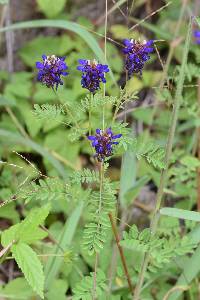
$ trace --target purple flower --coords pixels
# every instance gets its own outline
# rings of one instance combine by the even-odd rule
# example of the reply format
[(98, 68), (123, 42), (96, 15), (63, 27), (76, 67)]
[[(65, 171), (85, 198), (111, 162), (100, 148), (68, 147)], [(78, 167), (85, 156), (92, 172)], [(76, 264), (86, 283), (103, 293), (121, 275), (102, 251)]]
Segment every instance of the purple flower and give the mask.
[(142, 74), (142, 70), (144, 67), (145, 62), (149, 60), (151, 58), (150, 57), (149, 53), (153, 52), (154, 48), (152, 47), (153, 41), (154, 40), (144, 41), (142, 42), (131, 39), (132, 40), (126, 39), (123, 42), (125, 46), (123, 49), (123, 52), (126, 56), (125, 63), (125, 67), (128, 72), (128, 77), (130, 78), (134, 73), (138, 73)]
[(92, 147), (94, 147), (96, 152), (95, 157), (97, 157), (98, 161), (102, 161), (107, 157), (111, 156), (113, 153), (113, 145), (116, 145), (120, 142), (114, 141), (117, 139), (121, 137), (123, 135), (121, 134), (114, 135), (111, 129), (112, 128), (109, 128), (103, 131), (100, 129), (96, 129), (96, 134), (93, 136), (88, 136), (88, 138), (92, 143)]
[(61, 80), (61, 76), (67, 76), (68, 74), (66, 71), (68, 68), (65, 62), (64, 63), (65, 57), (58, 57), (54, 55), (49, 56), (43, 55), (42, 56), (43, 62), (36, 62), (36, 67), (39, 71), (38, 72), (37, 79), (48, 87), (54, 89), (54, 85), (57, 91), (58, 85), (63, 85), (63, 81)]
[(77, 67), (77, 71), (78, 70), (82, 72), (82, 78), (81, 83), (82, 87), (87, 89), (92, 93), (94, 94), (100, 87), (100, 82), (106, 83), (105, 74), (103, 74), (109, 72), (109, 69), (107, 65), (103, 65), (98, 63), (94, 60), (93, 61), (80, 59), (78, 62), (79, 62), (80, 66)]
[(200, 44), (200, 30), (194, 30), (193, 33), (194, 39), (195, 37), (195, 42), (198, 44)]

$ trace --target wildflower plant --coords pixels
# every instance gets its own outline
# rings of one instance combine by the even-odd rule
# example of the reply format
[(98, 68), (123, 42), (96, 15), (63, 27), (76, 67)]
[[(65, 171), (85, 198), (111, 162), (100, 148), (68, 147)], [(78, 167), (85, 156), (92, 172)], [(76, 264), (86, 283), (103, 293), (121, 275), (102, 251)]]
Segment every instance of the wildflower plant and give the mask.
[[(158, 116), (156, 107), (152, 114), (142, 112), (133, 116), (141, 120), (157, 133), (156, 138), (151, 138), (145, 132), (138, 137), (129, 125), (126, 114), (130, 110), (124, 105), (129, 101), (136, 106), (130, 109), (132, 114), (137, 106), (135, 93), (130, 93), (127, 82), (123, 83), (119, 90), (113, 96), (107, 90), (107, 78), (113, 74), (105, 52), (105, 57), (99, 61), (82, 59), (77, 60), (79, 65), (68, 68), (65, 56), (49, 55), (42, 55), (42, 61), (36, 61), (37, 79), (46, 89), (53, 90), (57, 102), (52, 104), (35, 104), (33, 114), (34, 122), (42, 122), (37, 131), (50, 131), (45, 148), (40, 147), (28, 137), (20, 137), (20, 141), (26, 145), (45, 155), (45, 168), (53, 176), (41, 173), (24, 155), (18, 154), (33, 169), (33, 173), (20, 180), (19, 188), (13, 200), (20, 199), (26, 205), (21, 207), (26, 218), (2, 232), (0, 257), (3, 262), (8, 258), (14, 258), (18, 266), (24, 274), (26, 281), (21, 282), (22, 286), (31, 285), (31, 291), (27, 300), (36, 294), (45, 299), (54, 299), (57, 290), (65, 292), (58, 295), (62, 300), (66, 297), (66, 277), (74, 300), (89, 299), (135, 299), (152, 299), (152, 291), (149, 287), (159, 285), (159, 277), (167, 271), (173, 274), (175, 261), (183, 257), (182, 266), (186, 260), (192, 262), (193, 256), (199, 243), (199, 229), (191, 222), (200, 220), (199, 214), (185, 209), (162, 207), (164, 193), (176, 197), (188, 182), (194, 190), (196, 182), (195, 173), (200, 166), (198, 159), (178, 153), (173, 159), (172, 150), (179, 109), (184, 106), (184, 113), (187, 106), (183, 89), (187, 68), (190, 69), (187, 61), (192, 30), (192, 20), (190, 20), (187, 34), (183, 47), (183, 58), (175, 84), (176, 91), (172, 109), (169, 113), (171, 118), (168, 136), (165, 143), (166, 125), (159, 140), (159, 126), (168, 115)], [(146, 65), (155, 49), (156, 40), (139, 40), (126, 38), (122, 42), (120, 51), (124, 58), (124, 67), (129, 78), (139, 74), (142, 81)], [(154, 180), (157, 194), (154, 205), (149, 208), (139, 203), (141, 207), (151, 211), (150, 227), (142, 230), (134, 224), (128, 224), (133, 208), (133, 200), (138, 205), (141, 189)], [(65, 75), (72, 86), (71, 76), (75, 70), (82, 90), (76, 100), (66, 99), (74, 96), (65, 87), (64, 80)], [(114, 158), (121, 156), (121, 174), (120, 181), (108, 177)], [(179, 287), (185, 283), (179, 267), (172, 279), (175, 280), (181, 274), (174, 289), (179, 291)], [(73, 157), (69, 162), (59, 151), (63, 151), (62, 142), (68, 139), (67, 150)], [(62, 134), (56, 130), (56, 140), (52, 139), (51, 132), (55, 125), (62, 125)], [(67, 222), (63, 225), (58, 218), (54, 225), (52, 213), (58, 213)], [(115, 274), (107, 279), (108, 267), (117, 264)], [(82, 157), (76, 166), (74, 152), (81, 153)], [(165, 77), (158, 89), (164, 91), (164, 85), (168, 83)], [(193, 35), (199, 44), (199, 31), (194, 31)], [(50, 151), (49, 144), (57, 147), (58, 151)], [(154, 129), (153, 122), (155, 115), (158, 121)], [(178, 218), (184, 218), (184, 225), (179, 223)], [(2, 172), (1, 186), (6, 175)], [(59, 177), (55, 176), (54, 167), (59, 173)], [(107, 28), (105, 25), (105, 50), (106, 50), (106, 32)], [(171, 292), (171, 288), (166, 294), (165, 300)], [(86, 167), (80, 168), (81, 160)], [(168, 108), (169, 103), (160, 102)], [(183, 142), (179, 135), (178, 143)], [(76, 148), (77, 141), (82, 145)], [(193, 115), (197, 116), (197, 112), (193, 110)], [(177, 217), (173, 223), (171, 217)], [(71, 248), (72, 238), (75, 242)], [(192, 203), (193, 196), (192, 192), (190, 198)], [(163, 73), (168, 74), (166, 68)], [(60, 273), (62, 278), (57, 279)], [(2, 294), (7, 293), (5, 288)]]

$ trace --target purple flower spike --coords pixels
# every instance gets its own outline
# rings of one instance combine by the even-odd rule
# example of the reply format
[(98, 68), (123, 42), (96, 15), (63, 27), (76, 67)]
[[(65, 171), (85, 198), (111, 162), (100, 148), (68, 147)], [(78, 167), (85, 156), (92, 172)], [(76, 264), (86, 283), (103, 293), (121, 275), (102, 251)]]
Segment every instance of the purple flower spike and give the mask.
[(198, 44), (200, 44), (200, 30), (194, 30), (193, 33), (194, 39), (195, 37), (195, 42)]
[(97, 157), (98, 161), (103, 162), (106, 157), (110, 157), (113, 153), (113, 145), (117, 145), (119, 143), (115, 141), (112, 141), (122, 137), (122, 134), (113, 135), (111, 128), (109, 128), (103, 131), (99, 129), (96, 129), (96, 134), (93, 136), (88, 136), (88, 138), (92, 143), (92, 147), (94, 147), (96, 152), (95, 157)]
[(94, 60), (93, 61), (80, 59), (79, 62), (80, 66), (77, 67), (77, 70), (81, 71), (83, 73), (81, 83), (82, 87), (87, 89), (92, 93), (94, 94), (100, 87), (100, 82), (106, 83), (105, 74), (105, 73), (109, 72), (109, 69), (107, 65), (103, 65), (98, 63)]
[(66, 71), (68, 68), (65, 62), (64, 63), (65, 57), (57, 57), (54, 55), (49, 56), (43, 55), (42, 56), (43, 62), (36, 62), (36, 68), (38, 69), (38, 73), (37, 77), (38, 81), (42, 82), (42, 84), (45, 84), (48, 88), (57, 89), (59, 85), (63, 85), (63, 81), (61, 80), (61, 76), (67, 76), (68, 74)]
[(123, 52), (126, 56), (125, 63), (125, 67), (128, 72), (128, 77), (130, 78), (134, 73), (138, 73), (142, 74), (142, 70), (144, 67), (145, 62), (149, 60), (150, 59), (150, 55), (149, 54), (154, 51), (153, 44), (153, 40), (145, 41), (142, 42), (131, 39), (132, 40), (125, 39), (123, 42), (125, 47), (123, 48)]

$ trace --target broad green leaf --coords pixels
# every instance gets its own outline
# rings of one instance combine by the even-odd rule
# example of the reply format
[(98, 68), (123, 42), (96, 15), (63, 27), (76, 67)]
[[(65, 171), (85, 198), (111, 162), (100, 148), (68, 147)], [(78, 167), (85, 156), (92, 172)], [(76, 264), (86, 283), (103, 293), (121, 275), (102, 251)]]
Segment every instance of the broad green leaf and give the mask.
[(10, 227), (2, 233), (1, 240), (3, 247), (6, 247), (9, 243), (13, 241), (13, 240), (28, 243), (32, 243), (39, 239), (41, 239), (45, 238), (47, 234), (45, 232), (38, 228), (38, 225), (42, 224), (43, 222), (46, 218), (49, 213), (50, 207), (49, 203), (41, 208), (33, 209), (29, 215), (20, 223)]
[(162, 215), (178, 218), (188, 220), (199, 222), (200, 222), (200, 213), (198, 212), (186, 210), (181, 209), (164, 207), (165, 208), (161, 208), (160, 213)]
[(52, 284), (50, 289), (47, 293), (46, 296), (47, 300), (56, 300), (54, 299), (61, 300), (66, 300), (66, 294), (65, 296), (68, 286), (68, 284), (65, 278), (65, 280), (60, 279), (56, 279)]
[(0, 299), (10, 299), (25, 300), (29, 299), (34, 296), (35, 293), (33, 291), (25, 279), (25, 278), (20, 277), (15, 279), (10, 281), (10, 282), (0, 289)]
[(37, 256), (37, 254), (33, 251), (31, 247), (23, 243), (19, 243), (17, 244), (12, 246), (11, 251), (19, 267), (22, 271), (25, 277), (25, 278), (29, 284), (38, 295), (42, 298), (44, 298), (43, 292), (44, 288), (44, 277), (43, 268), (41, 263)]
[(15, 223), (17, 223), (19, 220), (19, 216), (17, 210), (15, 208), (15, 204), (12, 202), (8, 204), (1, 207), (0, 208), (0, 218), (5, 218), (11, 220)]
[(48, 233), (43, 230), (39, 228), (34, 228), (31, 232), (31, 228), (23, 234), (22, 238), (20, 238), (20, 241), (24, 242), (28, 244), (31, 244), (39, 240), (41, 240), (48, 236)]
[(16, 105), (16, 101), (15, 103), (14, 99), (9, 99), (3, 96), (0, 96), (0, 108), (2, 106), (6, 106), (4, 105), (9, 106), (15, 106)]
[(54, 1), (50, 0), (37, 0), (37, 5), (38, 3), (39, 8), (48, 18), (52, 18), (56, 16), (63, 10), (66, 3), (66, 0), (58, 0)]
[[(46, 37), (40, 36), (34, 39), (27, 43), (20, 49), (19, 54), (22, 59), (28, 66), (35, 67), (35, 61), (39, 61), (43, 58), (41, 58), (42, 54), (50, 55), (54, 54), (59, 56), (63, 56), (64, 55), (69, 51), (73, 49), (74, 45), (74, 43), (72, 39), (66, 35), (61, 35), (63, 36), (50, 37), (50, 36)], [(55, 98), (55, 93), (54, 96)]]
[[(19, 238), (20, 242), (24, 242), (26, 243), (31, 242), (31, 236), (34, 232), (37, 228), (37, 226), (42, 224), (48, 215), (50, 210), (50, 204), (48, 204), (40, 208), (33, 209), (29, 215), (21, 222), (19, 230)], [(41, 232), (37, 231), (37, 233), (34, 237), (34, 233), (33, 236), (33, 240), (35, 240), (36, 236), (41, 236)]]
[(12, 241), (17, 241), (19, 236), (18, 234), (20, 226), (20, 222), (19, 224), (14, 225), (9, 228), (6, 230), (2, 232), (1, 237), (1, 243), (4, 248), (9, 245)]
[[(200, 271), (200, 263), (199, 265), (200, 257), (200, 246), (197, 246), (199, 247), (195, 250), (194, 254), (185, 261), (183, 270), (180, 276), (177, 281), (175, 286), (186, 286), (190, 285), (191, 281), (197, 277)], [(169, 296), (168, 300), (175, 300), (180, 299), (180, 295), (184, 292), (181, 290), (177, 290), (170, 296)]]

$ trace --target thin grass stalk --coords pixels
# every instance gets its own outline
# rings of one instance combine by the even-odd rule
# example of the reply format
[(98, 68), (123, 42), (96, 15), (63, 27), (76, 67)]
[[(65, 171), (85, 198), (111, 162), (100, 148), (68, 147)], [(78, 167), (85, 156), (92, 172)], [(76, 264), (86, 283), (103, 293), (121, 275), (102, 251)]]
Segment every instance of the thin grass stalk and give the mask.
[(91, 110), (92, 110), (93, 95), (94, 94), (90, 93), (90, 97), (89, 102), (90, 100), (89, 105), (89, 112), (88, 110), (89, 116), (89, 135), (91, 135), (92, 131), (92, 124), (91, 120), (92, 114)]
[[(105, 64), (107, 61), (107, 28), (108, 10), (108, 5), (107, 0), (105, 0), (105, 16), (104, 35), (104, 58)], [(102, 161), (101, 163), (99, 172), (100, 180), (100, 190), (99, 209), (98, 207), (99, 212), (98, 212), (100, 216), (102, 205), (102, 194), (103, 190), (104, 172), (104, 166)], [(97, 299), (96, 298), (96, 279), (98, 263), (98, 253), (96, 253), (95, 260), (94, 274), (93, 289), (93, 296), (92, 294), (93, 300)], [(102, 109), (102, 130), (106, 129), (105, 128), (105, 108), (103, 104)], [(106, 92), (106, 88), (104, 83), (103, 85), (103, 97), (105, 97)]]
[[(187, 6), (186, 5), (188, 0), (184, 0), (180, 11), (178, 22), (176, 26), (174, 35), (171, 43), (170, 44), (169, 52), (167, 58), (166, 63), (165, 63), (163, 72), (159, 86), (159, 88), (161, 91), (164, 87), (165, 82), (168, 72), (171, 61), (173, 57), (174, 51), (176, 47), (177, 43), (176, 42), (180, 29), (181, 24), (184, 14), (185, 10)], [(158, 109), (158, 104), (157, 106), (158, 101), (159, 100), (155, 99), (155, 105), (153, 108), (152, 113), (150, 117), (149, 124), (149, 128), (151, 128), (153, 123), (154, 117), (156, 116)], [(147, 141), (148, 137), (146, 136), (144, 141), (144, 145)], [(139, 171), (139, 166), (138, 169)]]
[[(197, 170), (197, 211), (200, 212), (200, 167), (198, 167)], [(197, 156), (200, 161), (200, 125), (197, 129)], [(200, 108), (200, 77), (198, 80), (198, 102)], [(199, 116), (200, 118), (200, 113)]]
[[(183, 58), (176, 92), (172, 114), (171, 125), (169, 131), (165, 152), (165, 169), (161, 173), (160, 182), (158, 191), (156, 199), (156, 204), (154, 210), (150, 227), (151, 232), (151, 236), (155, 235), (157, 228), (159, 216), (159, 209), (160, 209), (164, 192), (164, 188), (166, 184), (167, 180), (168, 170), (172, 149), (176, 126), (178, 117), (179, 110), (182, 97), (182, 93), (185, 76), (185, 67), (186, 69), (188, 55), (191, 36), (192, 26), (192, 17), (189, 23), (187, 35), (185, 44), (184, 49)], [(150, 253), (146, 251), (143, 261), (141, 271), (139, 277), (138, 282), (135, 289), (133, 300), (139, 300), (141, 290), (144, 280), (145, 273), (148, 266)]]

